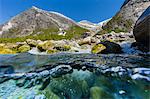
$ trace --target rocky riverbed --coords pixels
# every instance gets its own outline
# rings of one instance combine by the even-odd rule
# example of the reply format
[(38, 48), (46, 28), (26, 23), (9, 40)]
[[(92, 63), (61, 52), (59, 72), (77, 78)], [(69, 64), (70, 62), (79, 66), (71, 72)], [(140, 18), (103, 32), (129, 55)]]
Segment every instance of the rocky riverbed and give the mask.
[(145, 54), (138, 55), (116, 54), (109, 54), (107, 55), (103, 54), (99, 55), (91, 54), (63, 54), (63, 53), (48, 55), (34, 55), (27, 53), (16, 55), (0, 55), (0, 98), (4, 99), (8, 98), (13, 99), (21, 98), (26, 99), (46, 99), (44, 98), (53, 99), (57, 99), (61, 98), (62, 99), (66, 98), (77, 99), (98, 99), (103, 98), (114, 99), (126, 98), (147, 99), (150, 95), (150, 71), (149, 67), (150, 61), (150, 56)]

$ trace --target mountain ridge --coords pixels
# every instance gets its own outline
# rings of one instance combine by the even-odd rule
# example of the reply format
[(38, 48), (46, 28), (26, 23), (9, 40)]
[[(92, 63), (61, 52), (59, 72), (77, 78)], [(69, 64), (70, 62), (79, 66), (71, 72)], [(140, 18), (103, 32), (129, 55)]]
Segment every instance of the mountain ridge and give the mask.
[(37, 30), (44, 29), (49, 29), (53, 30), (54, 28), (54, 32), (58, 31), (67, 30), (72, 27), (75, 26), (79, 27), (78, 26), (78, 24), (73, 20), (72, 19), (65, 16), (57, 12), (50, 11), (46, 11), (38, 8), (34, 6), (33, 6), (29, 9), (28, 9), (21, 13), (13, 17), (7, 22), (5, 24), (1, 25), (0, 32), (0, 37), (6, 38), (19, 37), (31, 35)]

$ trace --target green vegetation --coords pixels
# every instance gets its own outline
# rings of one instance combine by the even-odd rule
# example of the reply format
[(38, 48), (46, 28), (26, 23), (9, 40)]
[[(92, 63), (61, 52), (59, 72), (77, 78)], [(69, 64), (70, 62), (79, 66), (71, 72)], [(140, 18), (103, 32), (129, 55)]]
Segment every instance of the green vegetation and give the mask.
[(133, 23), (131, 19), (124, 19), (124, 17), (118, 13), (118, 14), (111, 19), (107, 24), (107, 25), (103, 27), (104, 31), (101, 31), (103, 32), (98, 34), (107, 33), (111, 33), (109, 32), (113, 31), (117, 33), (123, 32), (127, 32), (131, 30), (132, 24)]
[(86, 32), (88, 32), (88, 30), (80, 27), (79, 26), (76, 26), (72, 27), (68, 30), (65, 31), (67, 32), (65, 38), (66, 39), (74, 39), (72, 38), (77, 39), (81, 38), (82, 35)]
[(66, 34), (65, 36), (59, 35), (58, 36), (58, 32), (59, 30), (55, 28), (51, 29), (53, 28), (49, 29), (38, 29), (35, 31), (33, 31), (33, 34), (25, 37), (9, 38), (0, 38), (0, 43), (3, 43), (1, 42), (5, 43), (10, 42), (10, 43), (21, 42), (25, 41), (27, 39), (41, 40), (45, 41), (43, 40), (56, 40), (67, 39), (71, 40), (69, 39), (77, 39), (81, 37), (83, 33), (87, 32), (88, 30), (82, 28), (78, 26), (72, 26), (74, 27), (69, 28), (71, 29), (65, 30)]

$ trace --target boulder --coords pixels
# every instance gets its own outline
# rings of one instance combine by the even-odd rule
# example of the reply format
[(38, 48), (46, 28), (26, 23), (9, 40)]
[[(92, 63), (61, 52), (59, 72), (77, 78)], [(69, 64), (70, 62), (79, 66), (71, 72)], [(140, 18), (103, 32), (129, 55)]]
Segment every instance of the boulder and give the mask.
[(37, 46), (37, 47), (41, 52), (45, 51), (49, 49), (53, 49), (54, 45), (52, 41), (46, 41), (39, 43)]
[(27, 39), (26, 42), (30, 47), (36, 47), (38, 43), (37, 42), (36, 40), (31, 39)]
[(8, 48), (7, 48), (5, 44), (0, 44), (0, 54), (15, 54), (17, 52), (12, 50)]
[(50, 49), (46, 51), (47, 54), (51, 54), (56, 53), (59, 51), (55, 49)]
[(18, 48), (18, 52), (22, 53), (25, 52), (29, 51), (30, 50), (30, 46), (28, 45), (22, 45), (22, 46)]
[(16, 49), (20, 46), (18, 44), (14, 43), (7, 43), (6, 46), (8, 49)]
[(85, 38), (79, 41), (78, 44), (81, 45), (87, 44), (91, 44), (91, 37), (86, 37), (88, 38)]
[(90, 91), (90, 96), (91, 98), (89, 99), (112, 99), (113, 97), (104, 90), (104, 89), (97, 86), (95, 86), (91, 88)]
[(116, 53), (122, 53), (122, 49), (120, 45), (113, 42), (108, 41), (104, 41), (102, 42), (101, 42), (97, 44), (93, 47), (91, 52), (95, 54), (103, 54)]
[(59, 51), (69, 51), (71, 48), (71, 46), (67, 45), (58, 45), (60, 46), (56, 46), (53, 48)]
[[(136, 42), (140, 44), (137, 44), (141, 46), (138, 46), (139, 49), (143, 51), (150, 51), (150, 6), (149, 6), (137, 21), (134, 28), (133, 32)], [(141, 45), (143, 45), (144, 50), (142, 50)], [(145, 50), (145, 46), (147, 49), (148, 50)]]

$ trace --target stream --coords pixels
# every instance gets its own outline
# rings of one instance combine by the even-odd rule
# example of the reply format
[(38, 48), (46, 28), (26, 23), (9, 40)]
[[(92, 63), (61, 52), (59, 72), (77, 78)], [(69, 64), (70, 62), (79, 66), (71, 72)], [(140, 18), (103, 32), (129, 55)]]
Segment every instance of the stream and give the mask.
[(67, 53), (63, 54), (63, 53), (48, 55), (35, 55), (27, 53), (23, 53), (16, 55), (0, 55), (0, 99), (149, 99), (150, 95), (150, 55), (142, 54), (137, 55), (121, 54), (102, 54), (98, 55), (85, 53), (75, 54)]

